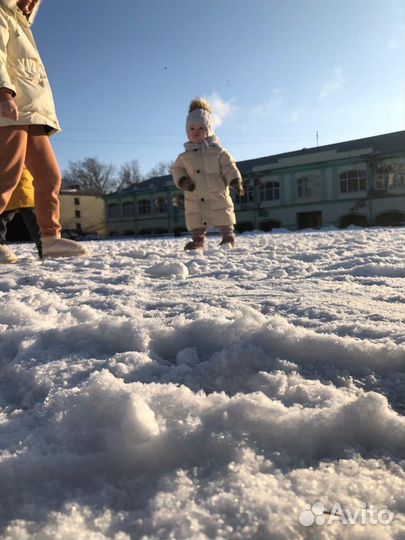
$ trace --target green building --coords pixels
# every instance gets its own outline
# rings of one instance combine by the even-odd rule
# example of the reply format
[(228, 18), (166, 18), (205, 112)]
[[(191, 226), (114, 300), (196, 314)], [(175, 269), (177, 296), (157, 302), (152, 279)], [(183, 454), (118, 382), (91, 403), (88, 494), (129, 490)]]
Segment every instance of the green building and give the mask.
[[(387, 134), (311, 148), (243, 161), (237, 163), (243, 177), (246, 193), (242, 199), (234, 195), (238, 231), (259, 229), (267, 231), (279, 227), (293, 230), (334, 226), (342, 228), (352, 225), (365, 226), (405, 225), (405, 130)], [(171, 175), (148, 179), (132, 188), (105, 196), (107, 234), (111, 236), (177, 233), (185, 231), (183, 195), (174, 185)]]

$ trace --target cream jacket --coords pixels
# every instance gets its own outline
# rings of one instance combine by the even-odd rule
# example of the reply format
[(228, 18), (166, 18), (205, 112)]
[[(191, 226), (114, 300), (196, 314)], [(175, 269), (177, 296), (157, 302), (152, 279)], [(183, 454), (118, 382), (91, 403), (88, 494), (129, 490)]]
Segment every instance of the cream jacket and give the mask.
[(186, 150), (177, 157), (172, 169), (172, 173), (175, 184), (179, 187), (179, 182), (183, 176), (191, 179), (195, 186), (195, 191), (184, 191), (185, 203), (185, 216), (187, 229), (191, 230), (203, 227), (216, 227), (234, 224), (236, 223), (233, 201), (230, 195), (229, 184), (234, 179), (241, 179), (241, 175), (231, 154), (219, 145), (219, 141), (214, 137), (210, 137), (200, 144), (185, 143)]
[(51, 88), (30, 28), (30, 24), (22, 13), (17, 6), (17, 0), (0, 0), (0, 87), (6, 87), (15, 93), (15, 100), (19, 109), (19, 119), (15, 121), (5, 118), (0, 118), (0, 126), (27, 125), (37, 124), (46, 126), (49, 135), (61, 130), (56, 114)]

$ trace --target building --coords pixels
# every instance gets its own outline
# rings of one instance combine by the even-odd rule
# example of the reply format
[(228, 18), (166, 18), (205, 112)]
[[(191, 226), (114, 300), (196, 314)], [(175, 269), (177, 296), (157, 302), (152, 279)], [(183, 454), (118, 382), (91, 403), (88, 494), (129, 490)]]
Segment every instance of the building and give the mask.
[(76, 188), (63, 188), (59, 195), (61, 207), (61, 221), (63, 233), (66, 236), (87, 235), (106, 236), (107, 232), (105, 218), (105, 203), (103, 197), (87, 194), (82, 192)]
[(114, 193), (105, 196), (106, 208), (106, 223), (109, 236), (122, 235), (163, 234), (170, 232), (175, 234), (186, 230), (184, 216), (183, 194), (174, 184), (171, 175), (153, 178), (137, 184), (133, 187)]
[[(107, 236), (107, 231), (105, 217), (105, 203), (103, 197), (86, 194), (74, 187), (62, 187), (59, 197), (61, 208), (61, 216), (62, 234), (67, 237), (75, 238), (82, 235)], [(9, 242), (32, 241), (29, 233), (19, 213), (16, 214), (12, 221), (8, 224), (6, 237)]]
[[(258, 229), (265, 230), (281, 227), (293, 230), (331, 226), (343, 228), (352, 225), (364, 226), (379, 225), (405, 225), (405, 131), (327, 145), (238, 162), (244, 180), (246, 193), (243, 198), (234, 196), (239, 231)], [(106, 206), (106, 227), (109, 235), (129, 235), (177, 233), (185, 230), (182, 192), (176, 188), (170, 175), (144, 181), (130, 189), (105, 196)]]

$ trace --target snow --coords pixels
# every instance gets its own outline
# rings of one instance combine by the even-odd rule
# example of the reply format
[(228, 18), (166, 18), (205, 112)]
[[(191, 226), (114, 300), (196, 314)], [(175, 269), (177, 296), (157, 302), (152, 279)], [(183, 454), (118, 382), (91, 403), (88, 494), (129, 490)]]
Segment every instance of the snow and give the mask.
[[(402, 539), (404, 527), (404, 391), (405, 338), (403, 325), (404, 229), (354, 229), (242, 234), (232, 252), (218, 249), (219, 237), (210, 236), (208, 252), (191, 256), (182, 250), (186, 238), (111, 240), (87, 242), (93, 257), (79, 260), (36, 261), (33, 245), (15, 245), (20, 263), (0, 267), (0, 540), (225, 540)], [(302, 525), (298, 516), (319, 501), (329, 511), (337, 502), (353, 512), (360, 508), (387, 509), (394, 514), (391, 523)]]

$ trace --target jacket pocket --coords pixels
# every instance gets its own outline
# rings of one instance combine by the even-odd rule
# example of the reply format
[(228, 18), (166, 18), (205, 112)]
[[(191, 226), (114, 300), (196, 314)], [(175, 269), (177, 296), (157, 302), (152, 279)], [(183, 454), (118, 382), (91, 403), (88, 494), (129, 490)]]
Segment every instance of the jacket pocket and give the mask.
[(41, 62), (34, 58), (18, 58), (17, 69), (17, 73), (19, 78), (27, 80), (35, 84), (40, 84), (47, 79), (45, 71), (43, 66)]

